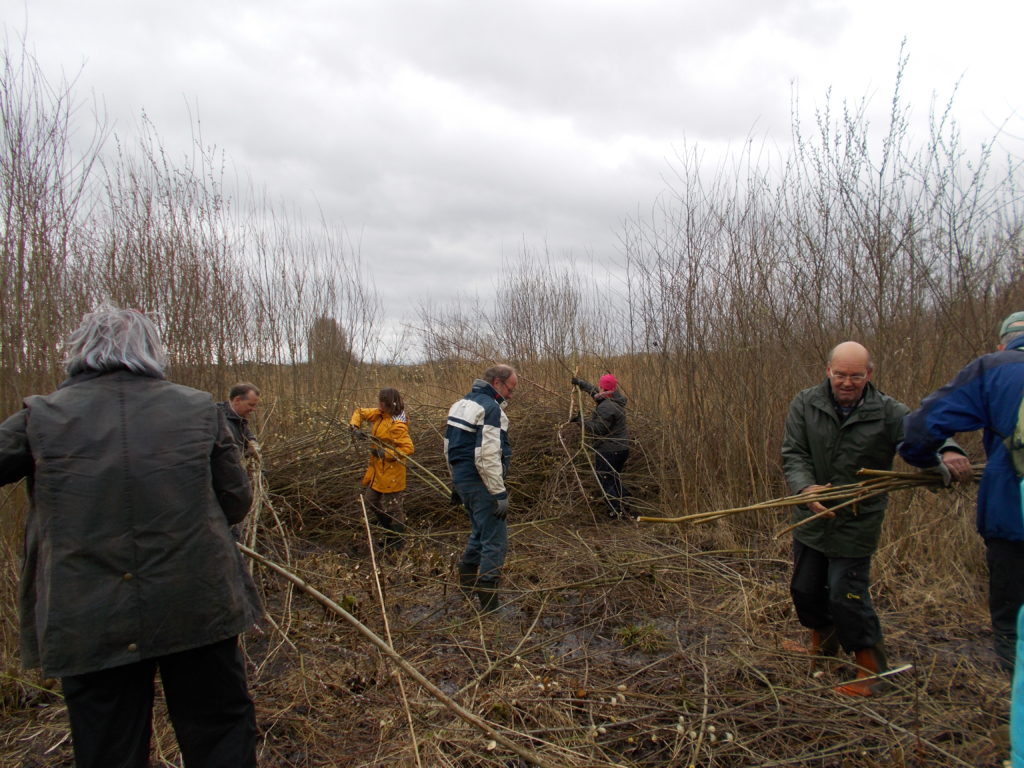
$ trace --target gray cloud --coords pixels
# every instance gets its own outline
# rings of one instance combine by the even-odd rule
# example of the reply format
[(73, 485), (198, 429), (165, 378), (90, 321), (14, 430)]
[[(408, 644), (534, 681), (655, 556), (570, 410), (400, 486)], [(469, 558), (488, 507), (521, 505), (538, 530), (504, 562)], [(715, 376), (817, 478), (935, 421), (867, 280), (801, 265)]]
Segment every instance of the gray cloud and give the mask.
[[(975, 68), (1000, 119), (1018, 104), (1010, 52), (993, 60), (999, 29), (983, 48), (948, 45), (966, 22), (947, 19), (921, 0), (894, 5), (878, 0), (725, 0), (715, 3), (592, 0), (502, 3), (453, 0), (366, 3), (317, 0), (150, 4), (129, 0), (98, 0), (74, 4), (49, 0), (0, 0), (9, 26), (27, 18), (27, 41), (48, 72), (75, 72), (85, 62), (79, 85), (103, 98), (121, 134), (131, 134), (144, 109), (172, 154), (187, 152), (197, 118), (206, 143), (223, 147), (235, 168), (276, 198), (325, 216), (347, 230), (380, 283), (389, 282), (387, 310), (394, 324), (422, 298), (450, 299), (470, 264), (492, 267), (523, 246), (614, 260), (621, 219), (653, 204), (677, 147), (699, 145), (710, 163), (748, 140), (786, 145), (794, 84), (810, 110), (832, 82), (839, 97), (857, 99), (871, 90), (884, 91), (874, 105), (884, 121), (900, 40), (911, 30), (910, 53), (920, 53), (926, 102), (932, 90), (952, 87), (953, 78), (931, 83), (932, 71), (950, 59)], [(1000, 71), (1005, 85), (993, 101), (990, 73)], [(486, 292), (492, 286), (485, 270), (475, 270), (484, 276), (470, 287)], [(1002, 6), (1003, 27), (1015, 28), (1008, 15), (1023, 16)]]

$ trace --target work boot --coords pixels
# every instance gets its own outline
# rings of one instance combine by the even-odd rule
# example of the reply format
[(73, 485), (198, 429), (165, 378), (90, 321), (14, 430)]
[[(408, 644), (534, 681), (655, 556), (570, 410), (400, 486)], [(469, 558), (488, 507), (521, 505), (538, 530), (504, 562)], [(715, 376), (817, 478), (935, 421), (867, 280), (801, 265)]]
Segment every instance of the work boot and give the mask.
[(481, 613), (491, 613), (499, 609), (501, 606), (498, 590), (498, 579), (494, 578), (479, 578), (476, 583), (476, 594), (480, 604)]
[(834, 626), (831, 625), (823, 628), (810, 630), (809, 644), (805, 645), (789, 640), (784, 640), (782, 644), (783, 649), (790, 652), (799, 653), (815, 656), (824, 656), (833, 657), (837, 655), (839, 648), (838, 638)]
[(467, 598), (471, 598), (474, 590), (476, 588), (478, 576), (477, 574), (478, 566), (474, 564), (467, 564), (460, 562), (458, 565), (459, 587), (462, 592)]
[(841, 695), (869, 697), (881, 694), (886, 686), (886, 680), (874, 676), (889, 669), (883, 646), (880, 642), (875, 646), (855, 651), (855, 661), (858, 667), (856, 679), (850, 683), (838, 686), (834, 690)]

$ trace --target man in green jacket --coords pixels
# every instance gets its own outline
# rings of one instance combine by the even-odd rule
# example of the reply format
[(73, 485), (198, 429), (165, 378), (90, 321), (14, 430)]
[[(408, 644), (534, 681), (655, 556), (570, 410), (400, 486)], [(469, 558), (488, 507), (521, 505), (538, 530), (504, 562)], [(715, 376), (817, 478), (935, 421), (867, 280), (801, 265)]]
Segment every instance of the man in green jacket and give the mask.
[[(815, 500), (796, 508), (794, 523), (818, 514), (822, 516), (794, 529), (794, 568), (790, 590), (800, 623), (811, 630), (810, 652), (834, 656), (840, 645), (855, 656), (859, 669), (856, 682), (835, 689), (844, 695), (869, 696), (876, 692), (877, 678), (871, 677), (887, 669), (880, 623), (869, 594), (870, 560), (878, 545), (887, 499), (882, 495), (832, 512)], [(863, 468), (890, 470), (903, 433), (903, 418), (910, 408), (877, 390), (872, 383), (873, 365), (867, 348), (851, 340), (836, 346), (828, 357), (825, 382), (799, 392), (790, 405), (782, 448), (783, 465), (788, 485), (793, 493), (815, 493), (836, 485), (858, 482), (857, 471)], [(960, 480), (970, 476), (970, 463), (955, 444), (948, 440), (941, 448), (935, 462), (949, 471), (949, 477)]]

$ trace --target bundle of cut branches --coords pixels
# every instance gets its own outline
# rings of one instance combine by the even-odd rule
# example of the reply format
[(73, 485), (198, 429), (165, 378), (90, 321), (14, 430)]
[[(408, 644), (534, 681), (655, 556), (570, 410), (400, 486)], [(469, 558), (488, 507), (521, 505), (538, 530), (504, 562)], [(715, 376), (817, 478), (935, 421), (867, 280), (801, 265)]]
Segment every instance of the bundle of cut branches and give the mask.
[[(833, 515), (838, 511), (869, 499), (896, 491), (922, 487), (944, 487), (943, 477), (936, 471), (903, 472), (867, 469), (861, 469), (856, 474), (867, 479), (854, 483), (827, 487), (815, 492), (801, 493), (740, 507), (718, 510), (671, 518), (643, 516), (636, 518), (639, 523), (678, 523), (701, 524), (744, 512), (770, 510), (784, 507), (818, 502), (826, 506), (825, 510), (804, 519), (779, 531), (777, 537), (819, 518)], [(975, 481), (980, 480), (985, 464), (976, 464), (972, 466)]]

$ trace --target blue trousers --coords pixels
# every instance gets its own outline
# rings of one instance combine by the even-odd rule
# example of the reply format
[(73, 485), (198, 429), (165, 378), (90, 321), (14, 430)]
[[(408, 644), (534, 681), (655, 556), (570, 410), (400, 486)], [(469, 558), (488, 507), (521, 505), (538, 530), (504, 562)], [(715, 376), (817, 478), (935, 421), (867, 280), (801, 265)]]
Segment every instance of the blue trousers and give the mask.
[(471, 530), (461, 561), (463, 566), (471, 570), (477, 568), (480, 582), (497, 581), (507, 553), (508, 543), (506, 521), (498, 518), (493, 514), (498, 504), (482, 483), (459, 483), (456, 488), (469, 517)]

